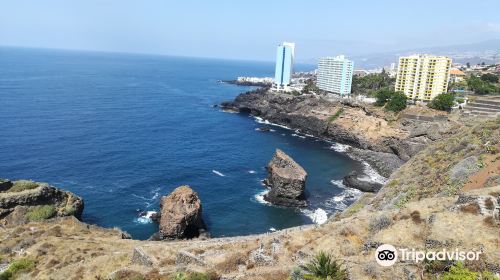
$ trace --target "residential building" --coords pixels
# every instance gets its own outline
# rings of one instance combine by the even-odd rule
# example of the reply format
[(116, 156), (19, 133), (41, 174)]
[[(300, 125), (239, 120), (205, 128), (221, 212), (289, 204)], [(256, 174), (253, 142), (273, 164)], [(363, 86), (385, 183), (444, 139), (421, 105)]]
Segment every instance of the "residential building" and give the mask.
[(395, 90), (398, 91), (404, 92), (409, 99), (421, 101), (430, 101), (439, 94), (446, 93), (450, 74), (451, 60), (449, 57), (442, 56), (420, 55), (410, 55), (412, 56), (400, 57), (399, 62)]
[(317, 87), (322, 90), (338, 94), (342, 96), (349, 95), (351, 91), (351, 87), (354, 65), (353, 61), (348, 60), (342, 55), (334, 57), (323, 57), (319, 59), (318, 66), (317, 83)]
[(292, 72), (293, 74), (294, 57), (295, 43), (284, 42), (277, 47), (275, 73), (274, 86), (276, 90), (287, 90), (291, 82)]
[(465, 73), (458, 69), (455, 68), (450, 70), (450, 82), (457, 83), (458, 83), (464, 80), (466, 75)]

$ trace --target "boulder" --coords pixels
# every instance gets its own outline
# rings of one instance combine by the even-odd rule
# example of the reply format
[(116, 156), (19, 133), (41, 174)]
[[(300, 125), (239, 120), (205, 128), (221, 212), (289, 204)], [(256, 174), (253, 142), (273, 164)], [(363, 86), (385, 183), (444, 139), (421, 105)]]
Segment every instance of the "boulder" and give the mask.
[(160, 209), (160, 219), (159, 230), (157, 238), (161, 240), (167, 240), (191, 238), (199, 237), (205, 231), (205, 224), (202, 218), (202, 207), (201, 202), (196, 192), (195, 192), (188, 186), (181, 186), (177, 188), (170, 194), (161, 198)]
[(307, 175), (305, 170), (289, 156), (279, 149), (277, 149), (272, 159), (268, 165), (268, 176), (264, 182), (270, 189), (268, 193), (264, 197), (265, 200), (273, 204), (290, 207), (306, 207), (307, 203), (305, 195), (305, 183)]
[(6, 190), (10, 189), (13, 185), (13, 183), (9, 180), (4, 179), (0, 179), (0, 192), (6, 191)]
[(351, 173), (343, 178), (343, 183), (346, 187), (353, 188), (357, 189), (363, 192), (377, 192), (381, 189), (383, 185), (379, 183), (371, 181), (361, 179), (358, 173), (356, 172), (351, 172)]

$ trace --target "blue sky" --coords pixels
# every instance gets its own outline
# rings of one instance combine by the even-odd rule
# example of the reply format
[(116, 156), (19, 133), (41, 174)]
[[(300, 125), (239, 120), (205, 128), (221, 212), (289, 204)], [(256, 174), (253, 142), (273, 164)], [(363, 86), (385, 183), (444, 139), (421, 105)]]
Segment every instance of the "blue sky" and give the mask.
[(426, 47), (473, 43), (493, 39), (500, 39), (500, 0), (464, 1), (460, 0), (368, 1), (336, 1), (332, 0), (298, 1), (260, 1), (214, 1), (120, 0), (48, 0), (38, 1), (18, 0), (12, 1), (0, 0), (0, 45), (148, 53), (208, 57), (266, 60), (274, 60), (275, 45), (284, 40), (297, 43), (297, 58), (306, 60), (323, 55), (343, 53), (351, 55)]

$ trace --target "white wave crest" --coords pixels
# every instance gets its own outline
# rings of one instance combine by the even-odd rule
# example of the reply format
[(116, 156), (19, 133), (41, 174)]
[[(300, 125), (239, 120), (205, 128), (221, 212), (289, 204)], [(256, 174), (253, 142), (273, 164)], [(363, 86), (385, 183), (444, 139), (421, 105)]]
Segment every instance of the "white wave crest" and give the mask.
[(329, 148), (332, 149), (338, 152), (347, 152), (349, 150), (350, 146), (348, 145), (337, 143), (335, 143)]
[(296, 137), (298, 137), (304, 139), (307, 137), (299, 134), (294, 133), (292, 134), (291, 135), (291, 136)]
[(326, 211), (320, 208), (318, 208), (314, 211), (307, 209), (301, 211), (307, 216), (315, 223), (321, 225), (319, 224), (323, 224), (328, 220), (328, 216)]
[(257, 122), (263, 124), (271, 125), (287, 129), (291, 129), (289, 127), (282, 125), (270, 122), (269, 121), (264, 119), (260, 117), (254, 117), (256, 121)]
[(375, 182), (382, 184), (386, 184), (388, 180), (388, 179), (382, 176), (370, 166), (367, 162), (364, 161), (362, 162), (363, 166), (363, 173), (366, 175), (359, 177), (359, 180)]
[(255, 195), (254, 197), (256, 201), (262, 204), (270, 204), (269, 202), (264, 199), (264, 197), (269, 191), (270, 190), (265, 190)]
[(325, 203), (328, 207), (336, 210), (341, 211), (345, 210), (347, 207), (349, 202), (352, 202), (358, 199), (362, 194), (362, 192), (356, 189), (346, 187), (343, 183), (342, 180), (333, 180), (330, 182), (343, 190), (339, 193), (340, 194), (334, 196), (326, 201)]
[(257, 172), (254, 170), (248, 170), (247, 172), (250, 174), (254, 174)]
[(226, 176), (222, 173), (216, 170), (212, 170), (213, 173), (219, 176), (224, 177)]
[(143, 224), (153, 223), (152, 216), (158, 213), (155, 211), (148, 211), (136, 219), (136, 222)]

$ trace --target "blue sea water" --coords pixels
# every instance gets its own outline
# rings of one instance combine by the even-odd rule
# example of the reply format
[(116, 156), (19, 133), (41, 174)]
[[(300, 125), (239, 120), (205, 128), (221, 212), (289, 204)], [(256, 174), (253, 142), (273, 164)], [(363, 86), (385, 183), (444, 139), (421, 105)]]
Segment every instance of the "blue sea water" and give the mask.
[[(160, 197), (167, 194), (179, 185), (189, 185), (200, 194), (203, 206), (203, 215), (212, 236), (231, 236), (265, 232), (272, 228), (279, 229), (311, 223), (310, 214), (320, 208), (331, 214), (352, 201), (354, 192), (343, 189), (338, 181), (350, 171), (362, 168), (361, 164), (332, 149), (332, 144), (299, 135), (293, 131), (275, 127), (270, 133), (257, 132), (256, 128), (263, 126), (249, 115), (224, 113), (212, 105), (231, 99), (250, 88), (218, 83), (218, 80), (232, 79), (238, 76), (272, 76), (274, 67), (271, 63), (125, 54), (27, 49), (0, 48), (0, 177), (12, 179), (30, 179), (46, 182), (75, 193), (85, 199), (84, 221), (107, 227), (119, 227), (128, 232), (135, 238), (146, 239), (157, 230), (157, 225), (138, 220), (138, 211), (158, 210)], [(290, 209), (272, 206), (259, 201), (256, 196), (264, 190), (260, 181), (266, 177), (265, 167), (277, 147), (284, 150), (308, 171), (307, 190), (311, 206), (305, 210)]]

